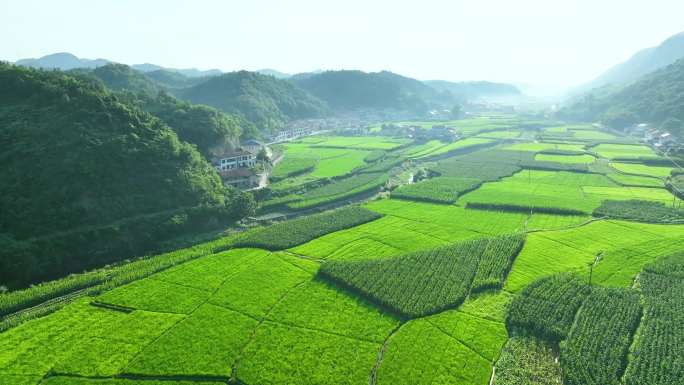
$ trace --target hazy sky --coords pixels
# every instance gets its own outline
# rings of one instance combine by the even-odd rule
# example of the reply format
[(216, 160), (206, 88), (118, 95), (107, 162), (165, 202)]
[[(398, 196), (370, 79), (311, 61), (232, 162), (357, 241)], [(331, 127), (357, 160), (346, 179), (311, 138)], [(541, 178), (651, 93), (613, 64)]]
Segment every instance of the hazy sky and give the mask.
[(684, 30), (684, 0), (421, 0), (417, 1), (391, 0), (226, 0), (222, 1), (130, 0), (0, 0), (0, 59), (14, 61), (18, 59), (65, 51), (87, 58), (105, 58), (128, 64), (148, 62), (173, 67), (217, 68), (225, 70), (272, 68), (291, 73), (322, 69), (360, 69), (368, 71), (388, 70), (421, 79), (486, 80), (561, 86), (574, 85), (591, 79), (610, 66), (626, 59), (639, 49), (657, 44), (669, 36)]

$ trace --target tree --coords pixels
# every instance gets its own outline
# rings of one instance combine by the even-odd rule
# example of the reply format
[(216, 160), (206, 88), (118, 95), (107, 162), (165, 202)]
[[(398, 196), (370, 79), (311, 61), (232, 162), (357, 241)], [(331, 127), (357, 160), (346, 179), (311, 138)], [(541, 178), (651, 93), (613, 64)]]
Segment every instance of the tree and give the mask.
[(683, 122), (679, 119), (672, 117), (670, 117), (662, 123), (661, 128), (662, 130), (666, 131), (679, 138), (684, 137), (684, 126)]
[(453, 106), (451, 110), (451, 117), (454, 119), (460, 119), (462, 116), (463, 111), (462, 110), (462, 106), (459, 104), (457, 104)]
[(610, 110), (604, 114), (601, 120), (604, 124), (612, 128), (623, 130), (637, 123), (637, 118), (635, 114), (629, 111), (623, 110)]

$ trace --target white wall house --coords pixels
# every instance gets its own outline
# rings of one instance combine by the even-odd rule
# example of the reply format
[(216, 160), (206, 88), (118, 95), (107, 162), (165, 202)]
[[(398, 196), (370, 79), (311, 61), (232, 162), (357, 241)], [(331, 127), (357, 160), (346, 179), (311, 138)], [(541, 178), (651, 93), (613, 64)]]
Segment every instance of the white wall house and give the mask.
[(256, 166), (256, 154), (251, 153), (247, 151), (237, 151), (225, 154), (214, 158), (212, 164), (220, 171), (224, 171), (244, 167), (250, 168)]

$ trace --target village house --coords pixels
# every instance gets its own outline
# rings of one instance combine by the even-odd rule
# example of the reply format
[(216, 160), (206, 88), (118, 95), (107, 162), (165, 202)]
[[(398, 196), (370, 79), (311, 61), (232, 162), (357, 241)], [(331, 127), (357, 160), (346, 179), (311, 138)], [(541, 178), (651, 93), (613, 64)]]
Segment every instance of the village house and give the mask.
[(250, 168), (255, 166), (257, 162), (256, 158), (256, 154), (242, 150), (237, 150), (232, 152), (228, 153), (212, 158), (212, 163), (217, 170), (224, 171), (240, 168)]
[(250, 189), (258, 186), (259, 182), (259, 176), (252, 169), (245, 167), (240, 167), (236, 168), (218, 171), (225, 185), (231, 186), (240, 189)]
[(241, 148), (244, 150), (249, 152), (253, 154), (258, 154), (265, 146), (263, 143), (257, 140), (253, 139), (249, 139), (241, 143)]

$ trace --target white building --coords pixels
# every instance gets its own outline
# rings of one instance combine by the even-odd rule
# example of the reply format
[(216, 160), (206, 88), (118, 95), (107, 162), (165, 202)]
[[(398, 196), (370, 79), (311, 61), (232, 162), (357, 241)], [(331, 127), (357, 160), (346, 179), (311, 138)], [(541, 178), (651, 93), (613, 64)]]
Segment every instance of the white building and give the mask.
[(241, 147), (245, 150), (251, 153), (256, 154), (257, 154), (265, 147), (263, 143), (254, 139), (250, 139), (241, 143)]
[(239, 150), (234, 152), (225, 154), (214, 158), (212, 160), (213, 165), (220, 171), (224, 171), (242, 167), (250, 168), (255, 166), (257, 162), (256, 159), (256, 154), (247, 151)]

